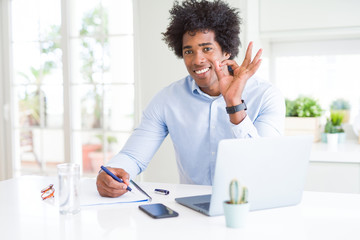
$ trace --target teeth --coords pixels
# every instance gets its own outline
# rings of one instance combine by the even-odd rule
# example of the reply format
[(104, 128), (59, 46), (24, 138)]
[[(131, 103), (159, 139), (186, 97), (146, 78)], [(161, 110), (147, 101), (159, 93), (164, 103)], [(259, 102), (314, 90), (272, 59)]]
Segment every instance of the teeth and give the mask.
[(200, 74), (207, 72), (209, 69), (210, 68), (206, 68), (201, 70), (195, 71), (195, 73)]

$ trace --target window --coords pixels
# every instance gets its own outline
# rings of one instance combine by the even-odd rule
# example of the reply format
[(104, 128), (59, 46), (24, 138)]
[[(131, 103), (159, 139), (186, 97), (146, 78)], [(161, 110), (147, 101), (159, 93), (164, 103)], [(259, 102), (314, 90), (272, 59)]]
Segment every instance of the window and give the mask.
[(307, 41), (297, 42), (281, 42), (272, 44), (272, 56), (271, 60), (274, 66), (272, 76), (272, 80), (279, 87), (286, 98), (293, 99), (300, 95), (309, 95), (315, 97), (320, 101), (322, 108), (329, 110), (331, 102), (339, 97), (349, 101), (351, 105), (351, 115), (350, 122), (358, 113), (360, 109), (360, 72), (358, 66), (360, 59), (360, 39), (350, 39), (348, 40)]
[[(11, 81), (14, 125), (13, 129), (15, 152), (14, 166), (18, 174), (37, 173), (54, 171), (58, 163), (70, 161), (80, 163), (84, 173), (91, 174), (97, 173), (100, 166), (120, 150), (133, 128), (134, 116), (134, 86), (132, 0), (78, 0), (74, 1), (62, 0), (11, 0), (12, 41), (11, 45), (13, 60), (12, 77)], [(70, 11), (61, 10), (61, 6), (67, 5)], [(67, 21), (66, 27), (61, 25)], [(69, 149), (70, 154), (65, 153)], [(65, 48), (64, 42), (68, 43)]]

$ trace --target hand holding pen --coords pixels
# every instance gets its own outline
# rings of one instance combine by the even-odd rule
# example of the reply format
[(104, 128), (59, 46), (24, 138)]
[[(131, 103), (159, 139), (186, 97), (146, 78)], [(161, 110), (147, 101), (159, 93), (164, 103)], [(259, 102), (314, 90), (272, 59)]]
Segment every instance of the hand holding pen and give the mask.
[[(98, 191), (102, 197), (117, 197), (122, 195), (129, 191), (131, 191), (129, 179), (129, 174), (124, 170), (120, 168), (108, 168), (102, 167), (103, 172), (102, 170), (98, 175), (97, 180), (96, 182)], [(104, 168), (113, 175), (114, 176), (112, 176), (104, 170)]]
[[(119, 178), (105, 167), (103, 166), (101, 166), (101, 169), (104, 171), (115, 180), (121, 183), (125, 183), (124, 182), (121, 178)], [(131, 189), (128, 185), (126, 189), (129, 191), (133, 190)]]

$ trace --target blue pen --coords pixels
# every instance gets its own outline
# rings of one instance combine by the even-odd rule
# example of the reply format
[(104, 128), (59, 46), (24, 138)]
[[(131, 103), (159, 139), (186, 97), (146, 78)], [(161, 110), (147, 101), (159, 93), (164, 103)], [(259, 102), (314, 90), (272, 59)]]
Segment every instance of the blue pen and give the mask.
[[(115, 180), (121, 183), (125, 183), (124, 182), (123, 180), (119, 178), (106, 168), (107, 167), (101, 166), (101, 169), (104, 171)], [(132, 189), (128, 186), (127, 185), (127, 190), (130, 191), (132, 191)]]
[(164, 189), (156, 189), (154, 190), (156, 193), (165, 194), (163, 195), (168, 195), (169, 193), (169, 191)]

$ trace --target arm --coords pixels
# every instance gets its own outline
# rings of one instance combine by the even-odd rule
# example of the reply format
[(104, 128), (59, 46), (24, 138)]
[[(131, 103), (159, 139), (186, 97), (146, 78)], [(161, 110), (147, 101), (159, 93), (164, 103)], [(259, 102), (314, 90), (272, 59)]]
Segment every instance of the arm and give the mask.
[(160, 106), (161, 100), (159, 97), (155, 97), (151, 102), (144, 112), (141, 122), (138, 128), (136, 128), (121, 151), (106, 164), (109, 170), (124, 181), (124, 183), (119, 183), (113, 179), (104, 172), (101, 171), (98, 175), (97, 180), (97, 187), (101, 196), (116, 197), (121, 195), (127, 192), (126, 187), (129, 183), (129, 179), (134, 177), (145, 169), (167, 135), (168, 133), (167, 127), (163, 119), (163, 115)]
[[(285, 110), (285, 102), (284, 98), (281, 93), (277, 88), (271, 86), (266, 89), (266, 92), (261, 92), (261, 96), (252, 103), (251, 104), (250, 109), (248, 109), (249, 113), (241, 123), (237, 125), (233, 124), (232, 129), (235, 138), (250, 138), (263, 137), (280, 136), (284, 133)], [(253, 108), (257, 108), (254, 112)]]
[[(241, 104), (242, 94), (248, 79), (253, 76), (260, 66), (261, 62), (260, 58), (262, 53), (262, 49), (259, 50), (253, 60), (251, 60), (252, 50), (253, 44), (254, 43), (250, 42), (246, 52), (245, 58), (243, 62), (240, 66), (233, 60), (225, 60), (220, 63), (217, 60), (215, 64), (215, 70), (219, 81), (220, 87), (220, 91), (224, 98), (227, 107), (235, 106)], [(231, 114), (229, 114), (230, 122), (234, 124), (239, 124), (244, 120), (246, 116), (246, 112), (244, 110)], [(226, 71), (224, 72), (222, 67), (226, 65), (232, 67), (234, 74), (232, 75), (228, 74)]]
[[(230, 121), (233, 126), (234, 137), (239, 138), (251, 138), (271, 136), (278, 136), (283, 134), (285, 114), (285, 101), (280, 91), (273, 87), (269, 87), (262, 95), (262, 97), (253, 102), (251, 107), (257, 110), (249, 109), (249, 112), (254, 111), (257, 113), (248, 116), (245, 110), (240, 111), (233, 114), (229, 114)], [(253, 60), (251, 60), (253, 44), (254, 43), (250, 42), (246, 52), (245, 58), (243, 62), (240, 66), (233, 60), (226, 60), (220, 63), (218, 61), (215, 66), (220, 85), (220, 90), (223, 96), (227, 106), (235, 106), (240, 104), (247, 81), (254, 75), (260, 66), (261, 60), (262, 49), (259, 50)], [(226, 73), (221, 66), (230, 66), (234, 72), (233, 76)], [(253, 98), (256, 96), (251, 96), (249, 97)]]

